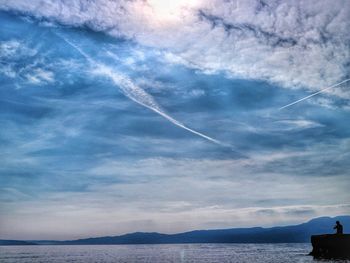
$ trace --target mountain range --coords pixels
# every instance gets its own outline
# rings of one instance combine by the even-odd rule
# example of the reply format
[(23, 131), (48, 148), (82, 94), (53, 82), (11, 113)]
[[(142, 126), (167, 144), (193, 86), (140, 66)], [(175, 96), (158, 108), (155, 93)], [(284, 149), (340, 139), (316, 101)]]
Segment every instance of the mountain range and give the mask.
[(188, 232), (173, 234), (165, 234), (153, 232), (138, 232), (115, 236), (108, 236), (73, 240), (61, 241), (38, 240), (30, 241), (6, 240), (0, 240), (0, 245), (90, 245), (98, 245), (131, 244), (165, 244), (188, 243), (289, 243), (310, 242), (311, 235), (320, 234), (325, 234), (334, 233), (333, 226), (338, 219), (344, 226), (344, 233), (350, 233), (350, 216), (338, 216), (336, 217), (323, 217), (315, 218), (305, 223), (288, 226), (280, 226), (268, 228), (259, 227), (245, 228), (218, 229), (214, 230), (197, 230)]

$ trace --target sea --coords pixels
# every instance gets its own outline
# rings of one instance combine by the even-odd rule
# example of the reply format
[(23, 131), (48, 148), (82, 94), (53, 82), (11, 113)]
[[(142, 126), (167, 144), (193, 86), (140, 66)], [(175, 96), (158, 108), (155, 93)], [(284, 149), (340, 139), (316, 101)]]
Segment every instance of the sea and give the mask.
[(265, 262), (270, 263), (327, 262), (350, 262), (345, 260), (336, 261), (332, 260), (317, 260), (307, 254), (311, 251), (311, 245), (307, 243), (290, 243), (286, 244), (172, 244), (150, 245), (92, 245), (48, 246), (44, 245), (36, 246), (0, 246), (0, 262), (3, 263), (64, 263), (68, 262), (81, 263), (176, 263), (226, 263), (261, 263)]

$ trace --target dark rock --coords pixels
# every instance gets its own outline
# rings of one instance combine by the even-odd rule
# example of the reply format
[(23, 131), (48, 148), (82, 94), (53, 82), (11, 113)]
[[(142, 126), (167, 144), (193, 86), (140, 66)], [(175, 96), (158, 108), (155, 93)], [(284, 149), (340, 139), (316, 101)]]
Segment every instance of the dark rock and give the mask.
[(350, 234), (327, 234), (325, 235), (315, 235), (311, 236), (311, 241), (313, 248), (312, 252), (310, 254), (316, 258), (335, 259), (350, 259)]

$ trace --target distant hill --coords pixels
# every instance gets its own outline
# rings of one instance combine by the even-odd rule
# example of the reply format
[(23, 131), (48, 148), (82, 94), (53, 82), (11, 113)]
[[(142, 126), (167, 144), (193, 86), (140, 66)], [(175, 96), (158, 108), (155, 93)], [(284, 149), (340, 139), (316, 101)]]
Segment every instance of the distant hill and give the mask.
[(298, 225), (266, 228), (259, 227), (247, 228), (239, 228), (212, 230), (198, 230), (175, 234), (148, 233), (140, 232), (133, 233), (117, 236), (112, 236), (92, 238), (82, 239), (67, 241), (31, 241), (37, 244), (65, 245), (120, 244), (164, 244), (187, 243), (287, 243), (310, 242), (311, 235), (319, 234), (334, 233), (333, 227), (337, 219), (343, 224), (345, 232), (350, 234), (350, 216), (339, 216), (334, 218), (326, 217), (316, 218), (304, 223)]
[(17, 246), (22, 245), (36, 245), (36, 243), (26, 241), (10, 240), (0, 240), (0, 246), (14, 246), (19, 245)]

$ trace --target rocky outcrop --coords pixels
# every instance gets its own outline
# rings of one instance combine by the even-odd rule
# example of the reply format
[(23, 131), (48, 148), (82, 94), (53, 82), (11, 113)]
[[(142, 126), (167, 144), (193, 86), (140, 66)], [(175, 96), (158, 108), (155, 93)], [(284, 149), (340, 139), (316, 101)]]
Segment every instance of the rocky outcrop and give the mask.
[(346, 258), (350, 259), (350, 234), (327, 234), (325, 235), (315, 235), (311, 236), (311, 241), (313, 248), (312, 252), (310, 254), (316, 258), (335, 259), (339, 259)]

